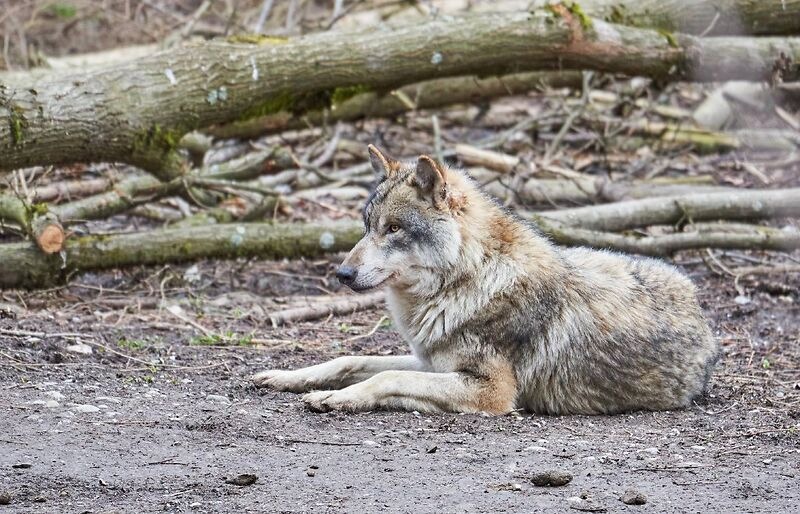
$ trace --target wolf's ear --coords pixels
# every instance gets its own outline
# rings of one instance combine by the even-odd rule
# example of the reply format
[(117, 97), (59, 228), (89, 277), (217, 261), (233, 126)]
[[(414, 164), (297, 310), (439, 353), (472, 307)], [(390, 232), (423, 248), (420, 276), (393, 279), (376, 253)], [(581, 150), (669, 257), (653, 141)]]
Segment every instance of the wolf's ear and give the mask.
[(439, 163), (429, 156), (425, 155), (421, 155), (417, 161), (415, 173), (413, 180), (415, 186), (423, 192), (431, 195), (435, 205), (440, 208), (443, 206), (447, 196), (446, 183), (446, 173)]
[(434, 159), (426, 155), (421, 155), (418, 159), (415, 173), (414, 182), (417, 187), (426, 192), (434, 189), (438, 189), (446, 183), (444, 170), (441, 167)]
[(391, 177), (398, 167), (397, 162), (393, 159), (379, 150), (376, 146), (370, 144), (368, 147), (369, 158), (372, 167), (377, 176), (382, 176)]

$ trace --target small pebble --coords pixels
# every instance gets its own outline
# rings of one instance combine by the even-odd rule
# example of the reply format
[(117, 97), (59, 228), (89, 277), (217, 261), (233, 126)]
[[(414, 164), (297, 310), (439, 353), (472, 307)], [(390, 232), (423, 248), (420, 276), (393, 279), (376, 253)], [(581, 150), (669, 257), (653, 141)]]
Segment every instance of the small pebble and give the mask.
[(572, 509), (585, 512), (606, 512), (607, 508), (590, 498), (585, 494), (580, 497), (577, 496), (568, 498), (569, 506)]
[(97, 406), (86, 404), (82, 405), (78, 405), (72, 408), (77, 412), (86, 413), (95, 413), (100, 411), (100, 410)]
[(226, 483), (239, 486), (249, 486), (253, 484), (257, 481), (257, 476), (253, 474), (241, 474), (236, 477), (224, 480)]
[(515, 492), (522, 491), (522, 486), (517, 483), (503, 483), (505, 484), (500, 484), (494, 487), (495, 490), (500, 491), (510, 491)]
[(66, 347), (66, 351), (79, 354), (85, 355), (89, 355), (93, 353), (93, 350), (91, 346), (83, 343), (77, 343), (79, 344), (74, 344)]
[(212, 402), (216, 402), (226, 404), (230, 404), (230, 400), (225, 396), (212, 394), (208, 394), (210, 395), (207, 395), (206, 400)]
[(5, 492), (0, 492), (0, 505), (8, 505), (10, 504), (12, 499), (12, 495), (8, 492), (4, 491)]
[(643, 505), (647, 503), (647, 498), (645, 494), (641, 492), (634, 489), (627, 489), (624, 493), (620, 498), (622, 502), (628, 505)]
[(533, 485), (540, 487), (558, 487), (566, 485), (572, 481), (572, 475), (566, 472), (558, 470), (549, 470), (544, 472), (535, 474), (530, 478)]
[(52, 409), (53, 408), (58, 408), (60, 405), (58, 401), (54, 400), (49, 400), (45, 402), (44, 407)]

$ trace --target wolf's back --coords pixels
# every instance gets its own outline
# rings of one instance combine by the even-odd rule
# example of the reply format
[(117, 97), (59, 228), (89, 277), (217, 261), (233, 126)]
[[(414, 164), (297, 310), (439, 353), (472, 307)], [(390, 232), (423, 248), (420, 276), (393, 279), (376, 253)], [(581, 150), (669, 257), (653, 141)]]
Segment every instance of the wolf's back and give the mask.
[(656, 260), (587, 249), (559, 250), (568, 263), (568, 276), (563, 280), (561, 313), (552, 319), (537, 342), (529, 349), (526, 366), (536, 368), (536, 373), (528, 374), (529, 382), (522, 390), (522, 399), (531, 410), (553, 413), (610, 413), (644, 409), (657, 410), (685, 407), (705, 389), (718, 353), (718, 347), (700, 308), (693, 283), (674, 267)]

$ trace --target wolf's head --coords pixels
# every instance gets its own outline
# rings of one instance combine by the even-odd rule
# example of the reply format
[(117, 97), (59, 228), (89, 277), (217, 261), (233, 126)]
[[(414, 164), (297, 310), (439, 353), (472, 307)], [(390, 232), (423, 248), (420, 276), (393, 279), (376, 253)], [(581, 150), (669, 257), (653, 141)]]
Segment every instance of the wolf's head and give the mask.
[(389, 157), (370, 144), (369, 149), (370, 162), (378, 177), (377, 185), (363, 209), (365, 234), (345, 259), (336, 274), (341, 282), (356, 291), (368, 290), (385, 284), (400, 288), (416, 287), (423, 281), (455, 267), (461, 257), (462, 230), (460, 226), (464, 222), (461, 218), (470, 194), (474, 190), (460, 173), (448, 169), (428, 156), (422, 155), (414, 162), (400, 162)]

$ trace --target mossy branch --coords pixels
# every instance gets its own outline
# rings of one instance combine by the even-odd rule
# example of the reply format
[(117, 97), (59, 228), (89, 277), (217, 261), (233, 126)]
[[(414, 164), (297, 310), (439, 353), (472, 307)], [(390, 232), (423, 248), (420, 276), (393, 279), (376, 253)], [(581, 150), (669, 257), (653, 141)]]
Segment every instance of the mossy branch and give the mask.
[(743, 190), (739, 192), (708, 193), (625, 201), (603, 205), (542, 212), (530, 217), (536, 220), (549, 220), (563, 225), (587, 229), (613, 232), (654, 225), (675, 225), (689, 215), (694, 222), (714, 220), (742, 220), (749, 221), (783, 217), (800, 217), (800, 188), (778, 190)]
[(413, 110), (430, 109), (462, 103), (468, 103), (511, 95), (521, 95), (538, 88), (551, 87), (576, 87), (581, 85), (581, 74), (577, 72), (536, 72), (513, 74), (496, 77), (466, 76), (427, 81), (384, 92), (366, 91), (356, 88), (350, 91), (356, 94), (345, 99), (343, 94), (328, 109), (305, 112), (297, 115), (284, 111), (233, 123), (209, 128), (205, 132), (219, 138), (253, 138), (266, 134), (342, 121), (352, 121), (365, 118), (393, 117)]
[(13, 243), (0, 245), (0, 288), (32, 288), (49, 287), (62, 282), (74, 273), (92, 270), (187, 261), (208, 258), (294, 258), (318, 256), (326, 253), (349, 250), (362, 235), (362, 223), (347, 222), (335, 224), (273, 224), (269, 223), (225, 224), (196, 227), (169, 228), (141, 233), (104, 236), (87, 236), (71, 239), (65, 243), (64, 258), (45, 255), (30, 243)]
[(49, 210), (46, 204), (31, 204), (10, 194), (0, 192), (0, 223), (15, 223), (36, 245), (41, 251), (47, 254), (57, 253), (61, 251), (66, 237), (64, 230), (57, 216)]

